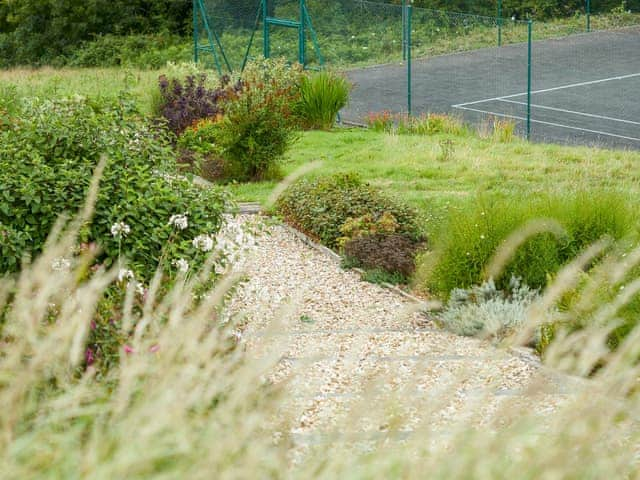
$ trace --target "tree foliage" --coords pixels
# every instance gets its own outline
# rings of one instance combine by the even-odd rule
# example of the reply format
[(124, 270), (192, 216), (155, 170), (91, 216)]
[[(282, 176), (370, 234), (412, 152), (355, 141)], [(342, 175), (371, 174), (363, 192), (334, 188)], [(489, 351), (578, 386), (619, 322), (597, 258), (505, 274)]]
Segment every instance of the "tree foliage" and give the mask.
[(4, 55), (4, 63), (52, 63), (58, 57), (71, 54), (84, 41), (89, 40), (99, 35), (168, 32), (182, 34), (189, 33), (191, 2), (183, 0), (0, 0), (0, 50)]

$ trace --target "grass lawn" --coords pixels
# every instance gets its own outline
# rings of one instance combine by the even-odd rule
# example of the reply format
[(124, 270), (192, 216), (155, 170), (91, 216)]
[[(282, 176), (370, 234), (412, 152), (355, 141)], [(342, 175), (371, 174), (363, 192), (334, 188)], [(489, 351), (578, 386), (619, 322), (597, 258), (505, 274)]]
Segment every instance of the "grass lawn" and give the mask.
[[(446, 135), (418, 136), (385, 134), (362, 129), (337, 129), (330, 132), (306, 132), (287, 155), (283, 170), (287, 175), (309, 161), (321, 160), (323, 165), (309, 175), (355, 171), (372, 184), (410, 203), (424, 213), (427, 221), (436, 221), (445, 210), (483, 194), (535, 196), (537, 192), (561, 192), (591, 189), (609, 189), (622, 191), (632, 199), (640, 193), (640, 152), (603, 150), (528, 143), (517, 139), (510, 143), (499, 143), (472, 135), (458, 137)], [(232, 185), (231, 190), (239, 201), (264, 201), (277, 182), (265, 182), (254, 184)], [(453, 142), (453, 152), (449, 158), (443, 158), (441, 144), (448, 140)]]

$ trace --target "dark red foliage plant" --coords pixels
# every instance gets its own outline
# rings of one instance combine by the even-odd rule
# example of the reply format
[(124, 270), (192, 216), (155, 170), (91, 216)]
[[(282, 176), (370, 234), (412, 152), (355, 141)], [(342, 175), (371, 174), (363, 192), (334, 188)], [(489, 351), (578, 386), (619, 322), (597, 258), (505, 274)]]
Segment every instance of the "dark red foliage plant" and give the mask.
[(179, 135), (187, 128), (200, 120), (224, 114), (224, 103), (234, 98), (242, 91), (242, 83), (238, 82), (232, 85), (229, 76), (223, 76), (218, 86), (214, 88), (208, 87), (206, 74), (196, 76), (192, 75), (186, 77), (184, 81), (176, 79), (169, 80), (165, 75), (159, 77), (159, 86), (161, 98), (159, 109), (160, 115), (166, 120), (168, 128), (175, 134)]

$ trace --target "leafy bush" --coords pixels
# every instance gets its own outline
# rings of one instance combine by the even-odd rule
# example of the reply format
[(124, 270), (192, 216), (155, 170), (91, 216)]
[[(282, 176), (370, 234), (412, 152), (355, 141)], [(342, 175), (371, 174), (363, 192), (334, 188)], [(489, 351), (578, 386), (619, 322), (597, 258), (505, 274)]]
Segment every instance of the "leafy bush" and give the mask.
[(364, 268), (369, 271), (378, 270), (402, 279), (404, 284), (412, 274), (415, 268), (415, 256), (421, 246), (421, 242), (411, 238), (406, 234), (399, 234), (400, 226), (394, 216), (389, 212), (385, 212), (377, 218), (370, 214), (366, 214), (360, 217), (348, 219), (340, 229), (343, 236), (338, 241), (341, 251), (351, 265)]
[[(126, 102), (97, 104), (81, 97), (63, 100), (26, 102), (19, 119), (9, 128), (0, 130), (0, 220), (5, 237), (11, 241), (4, 245), (0, 265), (0, 272), (17, 271), (24, 254), (34, 255), (40, 251), (56, 219), (63, 213), (74, 214), (83, 204), (94, 171), (102, 155), (107, 159), (93, 219), (82, 232), (81, 242), (98, 244), (103, 250), (99, 260), (109, 265), (124, 257), (139, 279), (149, 279), (159, 262), (168, 271), (176, 271), (172, 262), (179, 258), (198, 261), (206, 255), (192, 241), (198, 236), (215, 234), (220, 226), (225, 196), (216, 190), (197, 188), (186, 178), (177, 176), (174, 158), (169, 142), (162, 132), (145, 124)], [(169, 224), (173, 216), (187, 215), (185, 222)]]
[(108, 34), (96, 36), (93, 40), (83, 42), (65, 61), (65, 65), (77, 67), (108, 67), (123, 66), (147, 69), (158, 69), (165, 66), (169, 62), (178, 60), (189, 61), (192, 57), (192, 47), (186, 39), (178, 36), (165, 34), (133, 35), (124, 36)]
[(343, 227), (349, 221), (369, 215), (374, 223), (386, 214), (392, 217), (397, 226), (393, 232), (418, 242), (422, 237), (416, 214), (413, 210), (381, 194), (372, 187), (363, 183), (355, 174), (337, 174), (312, 180), (304, 179), (289, 187), (277, 202), (277, 209), (287, 222), (331, 248), (338, 248), (344, 238)]
[(221, 117), (209, 119), (201, 120), (194, 125), (186, 129), (178, 139), (177, 145), (180, 155), (179, 163), (189, 165), (193, 172), (206, 179), (213, 182), (225, 179), (225, 162), (216, 149), (216, 135), (218, 127), (216, 125)]
[(339, 112), (347, 104), (351, 87), (347, 79), (339, 75), (326, 71), (321, 71), (302, 78), (300, 86), (300, 99), (297, 107), (298, 113), (305, 128), (329, 130), (333, 127)]
[(15, 116), (19, 109), (21, 100), (15, 85), (9, 84), (0, 84), (0, 130), (4, 127), (9, 126), (12, 122), (12, 117)]
[(537, 291), (532, 290), (512, 276), (506, 291), (498, 290), (492, 280), (469, 289), (454, 289), (444, 310), (437, 317), (437, 323), (447, 330), (459, 335), (501, 339), (511, 335), (528, 321), (528, 309), (538, 296)]
[(251, 63), (243, 73), (240, 83), (242, 92), (225, 104), (225, 111), (220, 121), (216, 123), (215, 142), (216, 150), (225, 162), (226, 179), (243, 181), (264, 179), (277, 173), (278, 163), (288, 148), (297, 137), (297, 120), (292, 109), (299, 98), (300, 81), (304, 74), (299, 67), (290, 67), (282, 60), (263, 60)]
[(224, 112), (224, 102), (237, 96), (242, 87), (239, 83), (231, 86), (229, 77), (222, 77), (218, 88), (210, 88), (207, 84), (208, 80), (206, 74), (202, 73), (198, 76), (190, 75), (183, 81), (174, 78), (170, 79), (163, 75), (159, 78), (160, 100), (157, 105), (159, 115), (166, 119), (169, 129), (177, 135), (181, 134), (185, 129), (200, 120), (219, 116)]
[(348, 241), (343, 248), (343, 254), (347, 257), (356, 260), (356, 265), (369, 270), (381, 269), (389, 273), (396, 273), (401, 275), (405, 281), (410, 278), (415, 269), (415, 260), (416, 254), (421, 244), (409, 238), (405, 235), (395, 234), (378, 234), (357, 237)]
[(301, 68), (288, 66), (283, 60), (262, 60), (250, 63), (236, 83), (231, 87), (229, 78), (224, 76), (219, 87), (212, 89), (207, 85), (208, 80), (205, 75), (199, 75), (196, 81), (194, 76), (188, 76), (184, 87), (178, 79), (170, 80), (166, 77), (161, 77), (162, 100), (160, 104), (163, 115), (168, 121), (171, 129), (180, 136), (178, 144), (186, 163), (193, 164), (197, 171), (213, 180), (228, 180), (247, 181), (264, 179), (278, 175), (278, 163), (290, 145), (297, 137), (297, 121), (293, 109), (299, 98), (300, 81), (304, 74)]
[(541, 218), (556, 219), (567, 233), (559, 236), (550, 232), (543, 232), (529, 238), (519, 247), (499, 278), (494, 278), (498, 287), (503, 288), (512, 276), (520, 277), (524, 283), (534, 288), (544, 288), (550, 276), (587, 246), (606, 235), (617, 239), (625, 237), (637, 228), (637, 217), (624, 195), (608, 192), (585, 192), (572, 195), (539, 195), (535, 198), (502, 198), (482, 199), (459, 210), (453, 211), (434, 243), (434, 254), (424, 258), (421, 270), (428, 288), (442, 295), (446, 295), (455, 288), (466, 288), (483, 282), (483, 269), (505, 239), (528, 221)]

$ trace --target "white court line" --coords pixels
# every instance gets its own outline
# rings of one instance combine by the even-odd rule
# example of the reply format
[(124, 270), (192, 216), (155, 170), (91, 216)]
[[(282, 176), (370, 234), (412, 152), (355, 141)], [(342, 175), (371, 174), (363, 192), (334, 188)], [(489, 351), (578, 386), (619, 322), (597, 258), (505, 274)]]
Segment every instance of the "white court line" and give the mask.
[[(640, 73), (636, 73), (632, 74), (590, 81), (566, 85), (545, 89), (530, 92), (532, 94), (545, 93), (565, 89), (591, 85), (612, 81), (620, 80), (637, 77), (640, 77)], [(521, 93), (491, 98), (469, 102), (454, 105), (451, 107), (457, 108), (482, 103), (501, 100), (527, 95), (528, 92)]]
[[(637, 122), (628, 120), (605, 116), (569, 110), (558, 108), (539, 105), (535, 104), (531, 104), (531, 107), (536, 108), (543, 109), (565, 113), (583, 116), (593, 118), (618, 122), (630, 124), (635, 125), (640, 125), (640, 122)], [(521, 102), (512, 100), (502, 99), (501, 98), (501, 102), (516, 104), (525, 106), (528, 104), (525, 102)]]
[[(574, 130), (618, 138), (628, 140), (636, 141), (640, 142), (640, 138), (630, 137), (612, 133), (571, 126), (538, 120), (531, 119), (531, 122), (561, 128)], [(524, 121), (528, 120), (523, 117), (516, 116), (500, 113), (461, 106), (451, 106), (454, 108), (492, 115), (504, 118), (509, 118)]]

